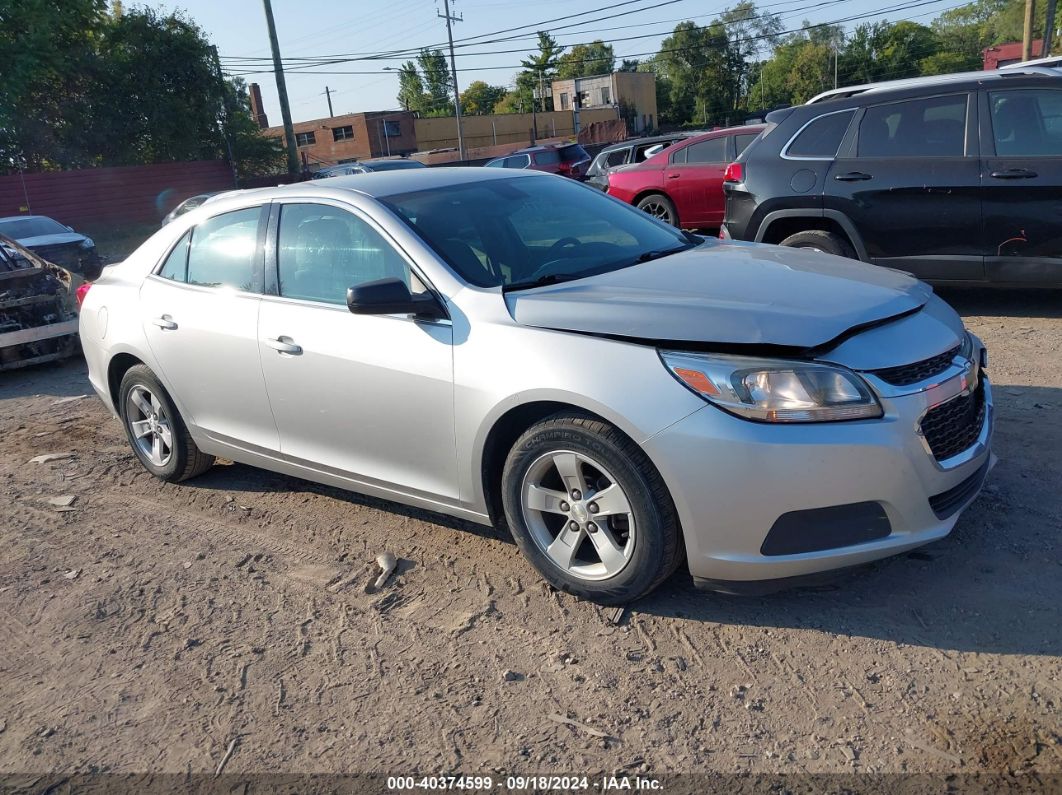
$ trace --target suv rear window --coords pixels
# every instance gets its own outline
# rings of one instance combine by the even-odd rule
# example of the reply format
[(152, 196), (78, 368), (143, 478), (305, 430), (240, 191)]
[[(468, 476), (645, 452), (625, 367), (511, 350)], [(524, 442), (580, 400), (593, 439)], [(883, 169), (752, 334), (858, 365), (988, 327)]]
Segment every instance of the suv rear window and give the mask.
[(579, 145), (570, 145), (559, 150), (561, 158), (564, 162), (578, 162), (584, 160), (589, 159), (587, 152)]
[(858, 157), (904, 157), (963, 156), (965, 149), (965, 136), (967, 105), (967, 94), (902, 101), (867, 108), (859, 127)]
[(562, 162), (561, 154), (556, 150), (543, 150), (534, 153), (534, 160), (536, 164), (552, 164)]
[(831, 159), (835, 156), (853, 115), (854, 111), (846, 111), (824, 115), (807, 124), (789, 145), (783, 154), (790, 157)]

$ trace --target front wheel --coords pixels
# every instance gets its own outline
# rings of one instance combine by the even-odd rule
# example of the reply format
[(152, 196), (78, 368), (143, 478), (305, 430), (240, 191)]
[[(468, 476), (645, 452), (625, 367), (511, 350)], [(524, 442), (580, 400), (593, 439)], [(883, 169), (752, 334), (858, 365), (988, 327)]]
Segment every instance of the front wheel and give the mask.
[(682, 560), (682, 547), (673, 503), (659, 475), (640, 447), (608, 423), (575, 414), (559, 414), (542, 421), (525, 432), (510, 451), (503, 473), (503, 505), (517, 545), (544, 578), (559, 589), (601, 604), (624, 604), (645, 595), (673, 573)]
[(677, 211), (673, 203), (669, 198), (661, 194), (650, 194), (637, 202), (636, 207), (640, 209), (654, 217), (678, 228), (679, 222)]

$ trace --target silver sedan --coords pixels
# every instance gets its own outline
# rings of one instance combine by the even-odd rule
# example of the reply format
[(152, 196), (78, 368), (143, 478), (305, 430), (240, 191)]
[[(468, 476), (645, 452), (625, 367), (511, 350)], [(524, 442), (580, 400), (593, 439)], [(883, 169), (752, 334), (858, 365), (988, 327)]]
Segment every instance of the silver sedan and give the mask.
[(984, 348), (928, 286), (900, 273), (814, 252), (705, 239), (685, 233), (577, 182), (543, 174), (482, 169), (425, 169), (343, 177), (220, 197), (165, 226), (123, 263), (109, 267), (84, 298), (80, 333), (93, 387), (126, 429), (133, 450), (148, 472), (174, 483), (203, 474), (218, 456), (486, 524), (506, 525), (526, 558), (553, 586), (602, 603), (627, 603), (657, 586), (685, 562), (698, 585), (720, 591), (763, 591), (820, 572), (864, 563), (942, 538), (978, 493), (991, 465), (992, 402)]

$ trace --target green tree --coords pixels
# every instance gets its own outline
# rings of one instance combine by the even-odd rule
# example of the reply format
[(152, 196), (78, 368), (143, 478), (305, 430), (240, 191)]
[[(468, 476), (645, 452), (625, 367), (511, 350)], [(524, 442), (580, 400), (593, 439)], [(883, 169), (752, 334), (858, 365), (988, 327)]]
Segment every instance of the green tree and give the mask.
[(554, 37), (548, 31), (537, 31), (538, 51), (520, 62), (524, 70), (516, 76), (516, 91), (520, 96), (514, 101), (518, 106), (525, 107), (530, 111), (536, 92), (543, 95), (538, 101), (540, 110), (552, 110), (552, 100), (548, 95), (548, 87), (556, 73), (558, 61), (565, 48), (557, 43)]
[(462, 113), (469, 115), (488, 115), (494, 112), (496, 106), (509, 93), (504, 86), (492, 86), (483, 81), (473, 81), (461, 94)]
[(616, 69), (616, 71), (623, 72), (635, 72), (639, 71), (640, 61), (637, 59), (624, 58)]
[(444, 116), (453, 115), (452, 88), (451, 74), (445, 57), (440, 49), (429, 49), (425, 48), (417, 55), (417, 65), (425, 90), (425, 106), (421, 109), (422, 115), (435, 116)]
[(750, 75), (753, 61), (758, 53), (770, 47), (772, 38), (780, 34), (783, 28), (780, 18), (774, 14), (759, 11), (752, 0), (744, 0), (720, 14), (719, 20), (727, 34), (727, 78), (730, 109), (748, 108), (747, 97), (752, 86)]
[(678, 23), (672, 35), (665, 39), (655, 60), (662, 73), (670, 83), (669, 116), (671, 120), (701, 124), (724, 123), (732, 109), (727, 34), (722, 24), (717, 21), (707, 26), (699, 26), (689, 21)]
[(557, 60), (556, 78), (561, 79), (566, 79), (599, 75), (612, 73), (615, 66), (615, 57), (612, 45), (606, 44), (600, 40), (596, 40), (588, 44), (578, 44)]
[(409, 111), (423, 112), (427, 104), (423, 82), (417, 69), (416, 63), (407, 60), (399, 69), (399, 91), (397, 97), (398, 102), (403, 109)]

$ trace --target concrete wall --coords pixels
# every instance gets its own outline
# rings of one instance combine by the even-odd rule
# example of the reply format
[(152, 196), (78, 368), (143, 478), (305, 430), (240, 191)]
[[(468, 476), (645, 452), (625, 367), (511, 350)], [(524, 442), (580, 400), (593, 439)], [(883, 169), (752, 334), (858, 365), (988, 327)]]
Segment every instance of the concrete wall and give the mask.
[[(475, 149), (506, 144), (526, 145), (529, 141), (532, 124), (532, 114), (500, 114), (485, 116), (462, 116), (462, 127), (466, 149)], [(421, 152), (437, 149), (457, 148), (456, 117), (417, 118), (415, 122), (417, 146)], [(572, 111), (562, 112), (536, 113), (539, 139), (575, 137)], [(617, 117), (617, 110), (611, 107), (581, 112), (580, 125)]]
[(156, 223), (181, 201), (198, 193), (230, 189), (234, 187), (231, 168), (225, 161), (193, 161), (122, 167), (100, 168), (26, 174), (24, 180), (17, 174), (0, 177), (0, 216), (27, 214), (47, 215), (62, 223), (76, 228), (83, 224), (106, 223)]
[[(300, 161), (304, 157), (311, 170), (334, 165), (343, 160), (361, 160), (410, 153), (418, 149), (413, 121), (415, 116), (407, 111), (390, 112), (353, 113), (295, 123), (294, 128), (298, 140), (299, 133), (314, 133), (314, 143), (299, 146)], [(350, 126), (355, 137), (336, 140), (334, 130)], [(266, 128), (262, 134), (283, 140), (283, 126)], [(384, 135), (385, 122), (397, 123), (399, 135), (389, 137)]]

